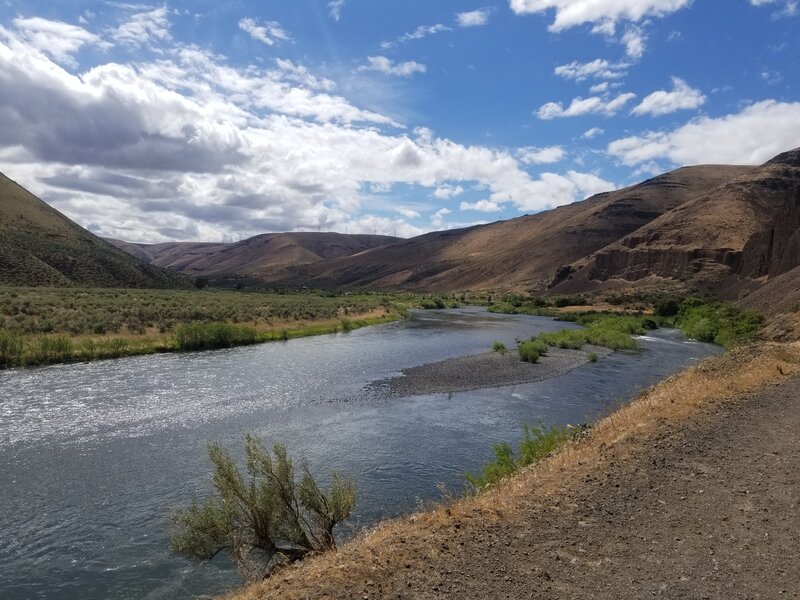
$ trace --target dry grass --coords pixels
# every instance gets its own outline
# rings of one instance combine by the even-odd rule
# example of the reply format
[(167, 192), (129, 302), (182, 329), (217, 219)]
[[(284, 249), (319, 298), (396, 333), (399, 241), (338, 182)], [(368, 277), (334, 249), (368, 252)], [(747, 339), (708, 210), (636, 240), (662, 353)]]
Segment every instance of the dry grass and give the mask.
[(321, 555), (289, 568), (271, 578), (225, 596), (229, 600), (324, 598), (334, 594), (342, 598), (353, 583), (380, 579), (389, 573), (420, 566), (436, 560), (455, 522), (465, 523), (472, 519), (487, 521), (506, 518), (532, 502), (555, 501), (586, 474), (602, 469), (605, 461), (623, 459), (659, 431), (660, 424), (687, 419), (700, 419), (718, 404), (800, 373), (800, 343), (784, 344), (765, 343), (740, 349), (709, 359), (670, 378), (642, 393), (630, 403), (597, 423), (588, 437), (566, 446), (541, 462), (524, 470), (489, 492), (476, 497), (442, 504), (429, 511), (382, 523), (358, 536), (335, 553)]

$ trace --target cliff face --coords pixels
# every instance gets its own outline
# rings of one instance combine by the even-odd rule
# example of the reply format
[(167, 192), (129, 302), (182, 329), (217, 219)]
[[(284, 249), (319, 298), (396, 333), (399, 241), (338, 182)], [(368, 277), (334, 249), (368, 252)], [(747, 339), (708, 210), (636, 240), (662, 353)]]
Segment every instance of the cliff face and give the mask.
[(341, 286), (414, 289), (443, 291), (513, 287), (544, 291), (559, 267), (584, 257), (627, 235), (689, 200), (749, 171), (753, 167), (714, 165), (702, 165), (678, 169), (627, 188), (594, 196), (586, 200), (536, 214), (467, 229), (437, 232), (397, 242), (353, 256), (292, 269), (282, 276), (292, 283), (323, 287)]
[(616, 242), (560, 271), (550, 286), (557, 291), (575, 291), (606, 287), (612, 282), (632, 284), (660, 279), (679, 280), (713, 291), (734, 281), (743, 282), (784, 273), (800, 263), (800, 148), (780, 155), (764, 165), (730, 181), (670, 211)]

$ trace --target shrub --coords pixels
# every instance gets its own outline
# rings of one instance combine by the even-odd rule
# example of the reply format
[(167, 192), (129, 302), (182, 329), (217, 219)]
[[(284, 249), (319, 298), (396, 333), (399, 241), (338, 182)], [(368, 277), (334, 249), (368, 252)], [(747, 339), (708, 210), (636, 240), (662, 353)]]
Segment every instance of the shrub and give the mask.
[(598, 354), (594, 352), (591, 352), (587, 354), (587, 359), (591, 362), (593, 363), (598, 361)]
[(522, 342), (518, 344), (518, 350), (520, 358), (523, 362), (536, 363), (540, 357), (547, 353), (547, 344), (537, 338), (526, 342)]
[(510, 445), (504, 442), (493, 444), (494, 459), (483, 466), (479, 475), (467, 474), (466, 478), (468, 483), (476, 492), (492, 486), (521, 468), (535, 463), (549, 455), (565, 442), (584, 436), (589, 429), (588, 425), (560, 427), (546, 427), (542, 425), (531, 426), (525, 424), (523, 438), (519, 445), (519, 458), (516, 458)]
[(198, 350), (224, 348), (240, 345), (252, 344), (258, 342), (258, 335), (255, 329), (226, 323), (202, 323), (198, 322), (179, 327), (175, 332), (175, 339), (177, 346), (180, 350)]
[(504, 355), (507, 351), (506, 347), (504, 343), (500, 341), (495, 341), (492, 346), (493, 350), (494, 351)]
[(706, 304), (702, 304), (694, 299), (687, 299), (682, 305), (676, 321), (677, 325), (686, 336), (699, 341), (718, 344), (726, 348), (745, 342), (755, 337), (763, 318), (753, 311), (745, 311), (730, 304), (718, 302)]
[(209, 445), (209, 454), (213, 467), (214, 494), (201, 505), (196, 498), (190, 507), (176, 511), (173, 515), (175, 529), (170, 538), (170, 546), (174, 553), (199, 561), (210, 560), (223, 551), (228, 552), (241, 574), (247, 579), (259, 579), (269, 576), (281, 564), (300, 560), (309, 553), (335, 549), (334, 527), (349, 516), (355, 503), (355, 485), (334, 472), (329, 490), (321, 489), (305, 466), (299, 479), (295, 475), (294, 465), (282, 445), (275, 445), (270, 453), (255, 436), (247, 435), (245, 440), (246, 476), (242, 474), (230, 454), (218, 445)]
[(0, 329), (0, 367), (14, 366), (20, 363), (23, 347), (22, 341), (20, 337), (14, 333), (5, 329)]
[(680, 309), (680, 302), (673, 298), (663, 298), (656, 301), (654, 307), (654, 315), (662, 317), (667, 317), (676, 316)]

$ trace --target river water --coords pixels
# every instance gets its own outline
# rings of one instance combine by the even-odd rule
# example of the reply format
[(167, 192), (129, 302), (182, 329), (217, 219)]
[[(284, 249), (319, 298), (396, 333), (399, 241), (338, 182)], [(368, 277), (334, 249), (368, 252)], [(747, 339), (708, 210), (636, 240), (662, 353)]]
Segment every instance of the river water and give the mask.
[(141, 598), (154, 599), (208, 597), (240, 583), (235, 573), (223, 559), (198, 568), (168, 552), (169, 512), (208, 492), (210, 468), (205, 453), (208, 442), (220, 442), (240, 457), (244, 432), (260, 435), (267, 443), (283, 442), (294, 456), (304, 456), (322, 480), (332, 468), (357, 480), (359, 498), (349, 531), (413, 509), (421, 501), (437, 497), (437, 481), (458, 492), (466, 471), (476, 471), (491, 455), (491, 444), (502, 439), (514, 443), (521, 437), (523, 423), (567, 424), (595, 420), (640, 390), (700, 358), (718, 351), (714, 346), (687, 341), (676, 331), (660, 330), (640, 339), (642, 349), (632, 353), (618, 352), (559, 377), (531, 384), (466, 392), (387, 399), (363, 394), (367, 383), (399, 374), (402, 369), (461, 355), (485, 352), (496, 339), (512, 347), (515, 339), (570, 326), (547, 318), (490, 314), (477, 309), (414, 312), (409, 320), (344, 333), (206, 353), (158, 355), (82, 364), (0, 372), (0, 598)]

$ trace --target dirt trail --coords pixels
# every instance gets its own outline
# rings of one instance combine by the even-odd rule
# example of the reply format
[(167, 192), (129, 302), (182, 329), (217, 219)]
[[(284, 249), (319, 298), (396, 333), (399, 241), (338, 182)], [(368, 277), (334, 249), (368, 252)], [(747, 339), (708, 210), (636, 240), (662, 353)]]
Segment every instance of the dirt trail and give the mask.
[(800, 377), (793, 376), (723, 401), (695, 406), (689, 419), (655, 417), (656, 426), (627, 434), (625, 443), (609, 443), (597, 458), (550, 470), (570, 475), (568, 482), (559, 481), (557, 493), (548, 493), (546, 476), (537, 490), (534, 477), (517, 484), (513, 492), (495, 494), (496, 500), (458, 504), (423, 523), (424, 517), (376, 532), (378, 539), (345, 549), (336, 557), (322, 557), (320, 569), (291, 569), (236, 598), (516, 598), (623, 599), (658, 598), (769, 599), (800, 598)]

